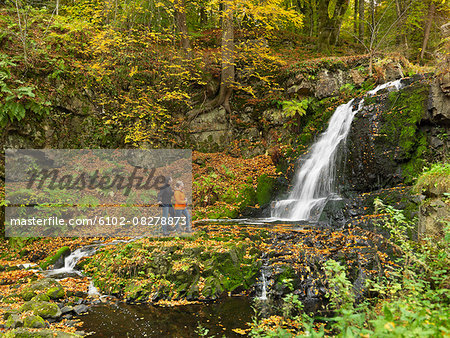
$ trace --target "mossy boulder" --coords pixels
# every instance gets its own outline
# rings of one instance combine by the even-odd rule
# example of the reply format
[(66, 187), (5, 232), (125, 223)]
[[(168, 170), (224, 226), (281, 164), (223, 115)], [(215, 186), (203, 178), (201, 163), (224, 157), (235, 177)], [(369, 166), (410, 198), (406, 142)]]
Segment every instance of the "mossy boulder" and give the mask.
[(2, 302), (8, 304), (13, 304), (17, 302), (20, 297), (20, 296), (16, 294), (12, 294), (7, 296), (2, 299)]
[(20, 311), (15, 309), (9, 309), (11, 310), (7, 310), (3, 315), (3, 319), (6, 320), (12, 315), (15, 315), (20, 313)]
[(266, 174), (262, 174), (258, 179), (257, 182), (256, 197), (257, 203), (261, 206), (267, 205), (272, 199), (272, 194), (275, 180), (271, 177)]
[(43, 301), (50, 301), (50, 297), (48, 295), (44, 294), (39, 294), (37, 295), (30, 300), (36, 302)]
[(41, 291), (45, 291), (51, 288), (56, 287), (62, 287), (60, 283), (58, 283), (55, 279), (51, 278), (43, 278), (31, 283), (30, 283), (29, 287), (33, 290)]
[(219, 298), (222, 293), (224, 292), (224, 288), (219, 278), (218, 278), (214, 276), (209, 276), (211, 277), (206, 278), (202, 293), (203, 296), (208, 299), (214, 299), (212, 300)]
[(34, 316), (31, 316), (24, 318), (23, 322), (23, 326), (25, 327), (32, 328), (45, 328), (46, 325), (44, 319), (41, 317), (36, 315), (32, 315)]
[(19, 315), (17, 314), (11, 314), (8, 318), (5, 323), (5, 327), (8, 328), (16, 328), (21, 327), (23, 326), (23, 322)]
[(147, 282), (140, 280), (136, 280), (138, 281), (132, 281), (125, 287), (124, 291), (127, 301), (142, 301), (147, 299), (150, 293), (151, 288), (149, 286)]
[(47, 257), (44, 261), (40, 263), (40, 267), (44, 270), (45, 270), (50, 266), (56, 263), (60, 258), (65, 256), (69, 254), (70, 252), (70, 248), (66, 246), (65, 246), (61, 248), (55, 253), (56, 254)]
[(20, 309), (21, 312), (23, 312), (31, 310), (33, 311), (34, 315), (39, 316), (43, 318), (50, 318), (55, 319), (60, 317), (62, 313), (58, 306), (54, 303), (43, 301), (36, 302), (34, 301), (30, 301), (24, 304), (23, 304), (21, 308)]
[(65, 295), (65, 294), (64, 290), (62, 286), (56, 286), (49, 288), (46, 292), (46, 294), (49, 298), (54, 300), (57, 299), (63, 298)]
[(26, 301), (28, 301), (32, 299), (32, 298), (36, 296), (36, 292), (30, 288), (25, 288), (20, 294), (21, 298)]

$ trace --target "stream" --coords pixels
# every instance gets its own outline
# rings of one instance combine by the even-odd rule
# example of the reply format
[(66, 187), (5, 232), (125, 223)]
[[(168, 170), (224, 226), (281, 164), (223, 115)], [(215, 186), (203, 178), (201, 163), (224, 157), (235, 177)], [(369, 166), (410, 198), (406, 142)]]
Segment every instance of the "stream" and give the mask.
[(208, 336), (220, 336), (224, 334), (228, 337), (243, 337), (231, 330), (238, 328), (245, 329), (247, 323), (252, 321), (253, 312), (250, 299), (246, 297), (228, 297), (218, 301), (209, 303), (185, 305), (173, 307), (164, 307), (145, 304), (133, 304), (119, 303), (111, 305), (103, 304), (92, 306), (88, 314), (80, 317), (84, 323), (81, 329), (87, 332), (96, 332), (90, 337), (125, 337), (129, 336), (136, 337), (198, 337), (198, 325), (208, 330)]
[[(75, 316), (83, 321), (83, 325), (80, 329), (94, 337), (198, 337), (198, 329), (202, 327), (205, 333), (208, 329), (208, 336), (220, 336), (225, 333), (227, 337), (241, 337), (241, 335), (233, 331), (233, 329), (246, 329), (255, 313), (252, 307), (252, 300), (248, 297), (228, 297), (212, 302), (200, 302), (193, 304), (181, 305), (173, 307), (157, 306), (150, 304), (130, 304), (117, 300), (111, 302), (112, 297), (102, 296), (92, 282), (89, 287), (89, 296), (93, 299), (101, 299), (93, 301), (87, 314)], [(112, 242), (91, 244), (77, 249), (65, 258), (63, 267), (45, 271), (44, 275), (58, 280), (69, 277), (83, 277), (82, 273), (76, 269), (77, 262), (84, 257), (92, 256), (101, 246), (131, 242), (138, 238), (128, 240), (117, 240)], [(109, 298), (109, 302), (103, 302), (105, 298)]]

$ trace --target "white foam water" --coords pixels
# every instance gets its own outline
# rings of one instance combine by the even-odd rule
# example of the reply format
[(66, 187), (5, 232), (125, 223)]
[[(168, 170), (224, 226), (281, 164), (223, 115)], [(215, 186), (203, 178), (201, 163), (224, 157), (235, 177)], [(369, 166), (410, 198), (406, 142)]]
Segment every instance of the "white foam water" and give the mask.
[[(335, 173), (336, 159), (339, 147), (344, 143), (350, 130), (351, 124), (355, 115), (364, 105), (364, 99), (361, 100), (357, 109), (353, 109), (354, 98), (348, 103), (341, 105), (336, 109), (329, 122), (327, 129), (310, 148), (303, 164), (296, 172), (293, 187), (287, 199), (276, 201), (273, 205), (271, 212), (271, 217), (280, 220), (317, 222), (327, 202), (334, 199), (340, 199), (335, 184)], [(398, 80), (380, 85), (373, 90), (369, 91), (367, 95), (373, 95), (385, 88), (397, 90), (401, 88), (401, 80)]]

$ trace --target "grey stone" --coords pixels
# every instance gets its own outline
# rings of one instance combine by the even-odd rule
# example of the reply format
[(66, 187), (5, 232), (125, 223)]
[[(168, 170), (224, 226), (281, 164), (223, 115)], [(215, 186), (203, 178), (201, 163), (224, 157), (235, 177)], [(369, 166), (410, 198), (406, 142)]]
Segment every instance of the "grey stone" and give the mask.
[(190, 124), (190, 129), (191, 137), (197, 142), (206, 142), (214, 144), (214, 143), (221, 147), (225, 146), (227, 144), (229, 136), (231, 136), (227, 120), (227, 114), (226, 110), (222, 107), (215, 109), (210, 112), (202, 114), (193, 119)]
[(320, 99), (332, 96), (338, 91), (339, 87), (338, 87), (336, 79), (326, 70), (320, 72), (318, 78), (318, 79), (315, 90), (315, 96), (319, 99)]
[(63, 306), (61, 309), (61, 311), (63, 315), (71, 312), (74, 310), (72, 306)]
[(88, 306), (87, 306), (83, 304), (79, 304), (81, 305), (76, 305), (73, 309), (74, 312), (78, 315), (80, 315), (84, 313), (88, 312)]
[(361, 86), (361, 85), (365, 80), (364, 78), (359, 71), (355, 69), (351, 69), (349, 73), (351, 80), (356, 86)]
[(385, 79), (384, 77), (385, 82), (393, 81), (404, 77), (401, 64), (398, 62), (393, 61), (388, 63), (384, 66), (385, 74)]
[(430, 94), (428, 106), (428, 112), (429, 110), (431, 120), (435, 122), (449, 126), (450, 124), (450, 96), (446, 95), (442, 90), (441, 86), (438, 79), (435, 79), (432, 84), (430, 90)]

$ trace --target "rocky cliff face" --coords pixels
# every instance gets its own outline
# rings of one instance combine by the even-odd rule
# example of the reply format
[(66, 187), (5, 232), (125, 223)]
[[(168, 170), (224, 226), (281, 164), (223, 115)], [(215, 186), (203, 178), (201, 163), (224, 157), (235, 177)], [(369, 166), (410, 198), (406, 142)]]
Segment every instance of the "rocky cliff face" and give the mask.
[(447, 116), (449, 107), (448, 103), (449, 97), (442, 92), (435, 79), (429, 76), (417, 76), (402, 80), (403, 88), (397, 92), (381, 92), (374, 97), (366, 98), (364, 108), (355, 116), (347, 144), (345, 167), (343, 171), (347, 190), (363, 192), (394, 186), (402, 182), (411, 183), (413, 178), (421, 171), (425, 160), (442, 159), (449, 145), (448, 134), (449, 120)]

